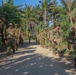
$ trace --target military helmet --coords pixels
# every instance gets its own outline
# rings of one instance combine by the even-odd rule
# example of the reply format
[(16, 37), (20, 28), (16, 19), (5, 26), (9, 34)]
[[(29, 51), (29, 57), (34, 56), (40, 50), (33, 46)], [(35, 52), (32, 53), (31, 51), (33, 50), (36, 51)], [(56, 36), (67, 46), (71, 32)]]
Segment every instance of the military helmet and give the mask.
[(18, 26), (18, 24), (15, 24), (15, 26)]
[(60, 24), (57, 24), (56, 27), (59, 26), (60, 28)]
[(12, 26), (14, 24), (10, 23), (9, 22), (9, 26)]

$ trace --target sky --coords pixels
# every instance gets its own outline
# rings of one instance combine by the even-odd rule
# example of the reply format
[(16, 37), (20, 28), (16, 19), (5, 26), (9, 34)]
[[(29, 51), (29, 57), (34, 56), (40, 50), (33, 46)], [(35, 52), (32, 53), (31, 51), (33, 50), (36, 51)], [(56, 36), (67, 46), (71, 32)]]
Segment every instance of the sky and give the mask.
[[(39, 4), (39, 0), (14, 0), (14, 5), (21, 5), (25, 6), (25, 4), (35, 6), (37, 4)], [(2, 1), (3, 0), (0, 0), (0, 6), (2, 2)], [(58, 2), (59, 3), (60, 3), (59, 0), (57, 0)], [(8, 1), (9, 0), (7, 0), (7, 1)]]

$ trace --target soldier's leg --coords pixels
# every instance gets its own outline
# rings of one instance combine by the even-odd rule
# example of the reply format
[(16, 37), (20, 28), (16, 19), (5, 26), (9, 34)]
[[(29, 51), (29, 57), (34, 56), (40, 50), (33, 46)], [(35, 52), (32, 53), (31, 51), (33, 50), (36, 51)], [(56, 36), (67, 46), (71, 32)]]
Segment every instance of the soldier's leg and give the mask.
[(43, 47), (43, 39), (41, 37), (41, 47)]
[(68, 48), (70, 51), (71, 47), (71, 43), (68, 43)]
[(52, 49), (52, 41), (50, 39), (49, 43), (49, 47), (51, 51)]
[(46, 37), (44, 41), (45, 48), (47, 48), (48, 45)]
[(30, 44), (31, 37), (29, 37), (29, 42)]
[(15, 39), (12, 38), (11, 41), (11, 46), (13, 51), (13, 55), (15, 52), (15, 47), (16, 43), (15, 45)]
[(18, 50), (19, 40), (20, 39), (16, 39), (15, 42), (16, 46), (15, 47), (16, 50)]
[(55, 55), (57, 52), (57, 43), (55, 42), (53, 42), (53, 54)]
[(42, 47), (44, 48), (45, 43), (45, 39), (43, 39), (42, 42)]
[(73, 49), (75, 53), (76, 56), (76, 41), (73, 45)]
[(10, 55), (11, 51), (11, 40), (9, 39), (7, 40), (8, 42), (7, 46), (6, 44), (7, 48), (7, 56)]

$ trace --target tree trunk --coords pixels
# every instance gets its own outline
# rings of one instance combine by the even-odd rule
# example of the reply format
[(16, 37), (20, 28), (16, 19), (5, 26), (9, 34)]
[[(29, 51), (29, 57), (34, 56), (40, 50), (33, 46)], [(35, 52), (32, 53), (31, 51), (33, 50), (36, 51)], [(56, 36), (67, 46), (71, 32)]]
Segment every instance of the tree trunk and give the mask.
[(73, 21), (71, 17), (70, 16), (70, 21), (71, 25), (73, 25)]
[(44, 10), (44, 25), (46, 28), (46, 7)]
[(28, 33), (28, 20), (26, 18), (26, 33)]
[(52, 12), (52, 20), (54, 27), (56, 25), (55, 22), (55, 16)]

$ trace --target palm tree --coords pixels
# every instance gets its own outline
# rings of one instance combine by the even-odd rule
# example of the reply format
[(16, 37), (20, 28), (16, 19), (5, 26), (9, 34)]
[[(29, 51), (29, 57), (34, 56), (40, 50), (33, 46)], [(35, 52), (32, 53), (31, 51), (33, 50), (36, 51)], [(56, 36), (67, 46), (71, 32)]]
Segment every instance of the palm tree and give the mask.
[(2, 3), (2, 4), (6, 4), (6, 0), (3, 0)]
[(13, 0), (9, 0), (8, 3), (13, 5)]
[(44, 24), (46, 27), (47, 21), (47, 17), (48, 5), (49, 4), (51, 0), (43, 0), (38, 2), (42, 3), (41, 4), (43, 15)]
[(75, 17), (74, 12), (75, 8), (76, 10), (75, 6), (76, 8), (76, 0), (60, 0), (63, 6), (63, 7), (66, 11), (67, 16), (70, 21), (71, 25), (73, 25), (73, 14)]
[(24, 14), (26, 23), (26, 32), (28, 32), (28, 28), (30, 24), (31, 15), (32, 13), (31, 14), (32, 9), (30, 5), (26, 5), (24, 10)]
[(60, 11), (57, 11), (61, 8), (58, 6), (57, 7), (57, 3), (56, 0), (52, 0), (50, 4), (49, 5), (49, 13), (51, 13), (52, 21), (52, 22), (55, 27), (56, 23), (55, 25), (56, 18), (56, 14)]

